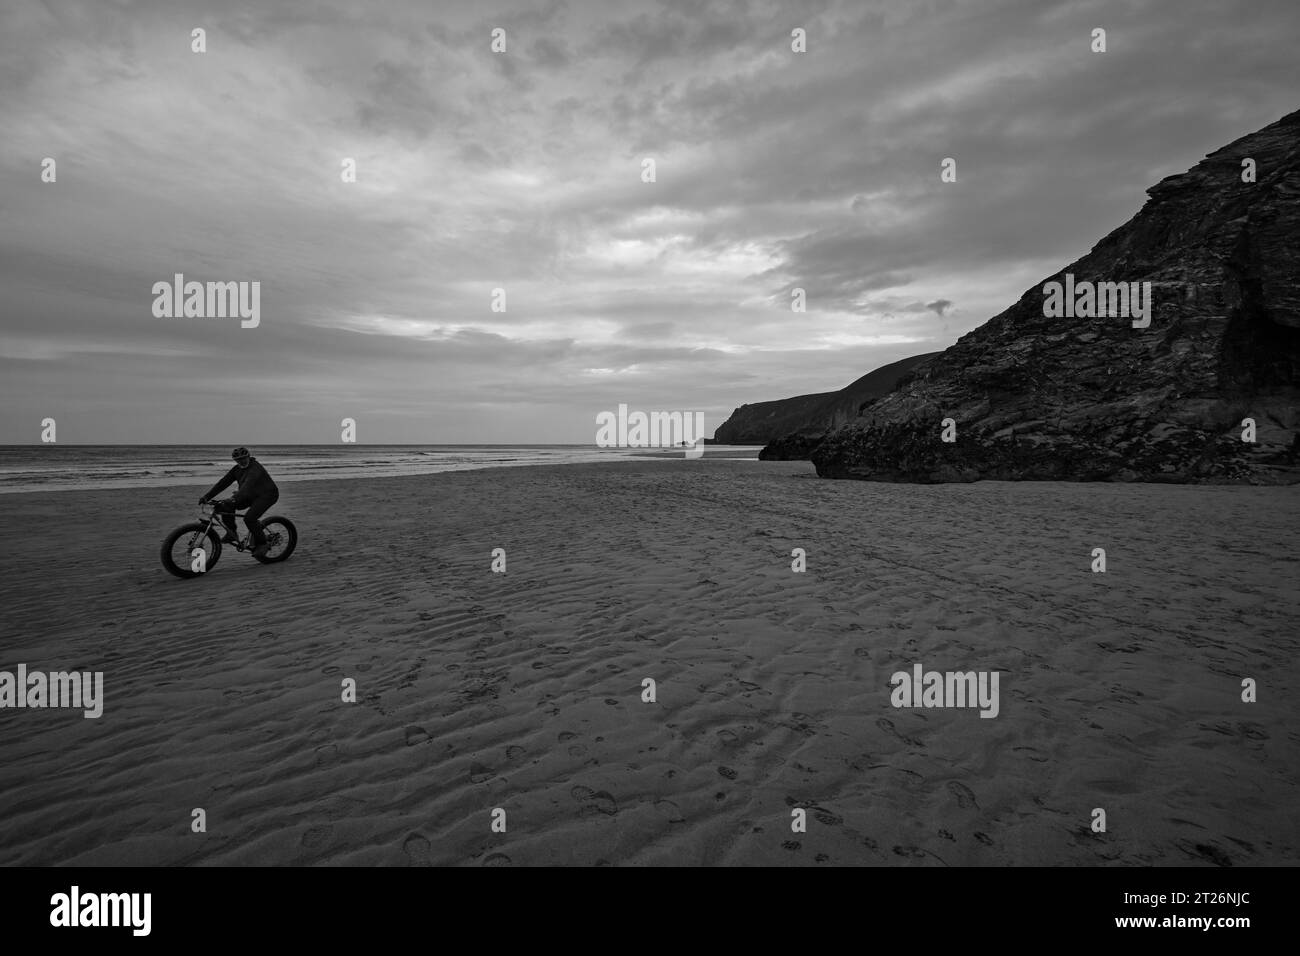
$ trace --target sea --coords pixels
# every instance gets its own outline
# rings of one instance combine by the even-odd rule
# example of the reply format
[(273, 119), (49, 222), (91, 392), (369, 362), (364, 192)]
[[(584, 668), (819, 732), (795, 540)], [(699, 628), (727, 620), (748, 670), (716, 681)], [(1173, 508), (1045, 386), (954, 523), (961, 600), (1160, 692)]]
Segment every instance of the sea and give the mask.
[[(277, 483), (344, 478), (401, 476), (492, 468), (608, 462), (637, 457), (684, 458), (684, 451), (664, 448), (601, 448), (591, 445), (336, 445), (270, 445), (251, 447), (252, 454), (265, 465)], [(63, 490), (67, 491), (212, 484), (231, 466), (228, 446), (186, 445), (106, 446), (50, 444), (0, 446), (0, 494)], [(704, 457), (757, 461), (758, 446), (707, 445)]]

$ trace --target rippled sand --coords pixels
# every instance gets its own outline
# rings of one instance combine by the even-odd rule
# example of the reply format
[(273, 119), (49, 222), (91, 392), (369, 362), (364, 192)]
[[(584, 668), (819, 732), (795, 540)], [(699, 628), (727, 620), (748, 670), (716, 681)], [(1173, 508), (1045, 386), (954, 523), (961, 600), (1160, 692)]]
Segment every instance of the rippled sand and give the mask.
[[(199, 488), (0, 496), (4, 592), (0, 668), (104, 670), (104, 717), (57, 710), (0, 710), (0, 864), (883, 864), (1282, 864), (1300, 859), (1300, 667), (1299, 488), (1020, 484), (918, 486), (818, 481), (805, 463), (647, 461), (284, 485), (277, 511), (297, 521), (302, 541), (290, 562), (266, 568), (229, 549), (207, 577), (181, 582), (162, 572), (156, 550), (166, 531), (190, 517)], [(1000, 671), (1000, 712), (891, 708), (889, 676), (918, 662), (927, 669)], [(1242, 677), (1258, 680), (1258, 704), (1240, 701)], [(1108, 573), (1090, 573), (1092, 548), (1106, 548)], [(490, 573), (490, 551), (506, 548), (507, 573)], [(340, 702), (342, 678), (357, 680), (358, 703)], [(189, 832), (194, 807), (207, 811), (207, 833)], [(792, 809), (807, 809), (807, 833), (791, 832)], [(807, 549), (807, 573), (790, 571), (794, 547)], [(1096, 807), (1107, 811), (1107, 833), (1088, 829)], [(507, 832), (491, 832), (493, 808), (505, 809)], [(641, 702), (643, 679), (656, 681), (657, 703)]]

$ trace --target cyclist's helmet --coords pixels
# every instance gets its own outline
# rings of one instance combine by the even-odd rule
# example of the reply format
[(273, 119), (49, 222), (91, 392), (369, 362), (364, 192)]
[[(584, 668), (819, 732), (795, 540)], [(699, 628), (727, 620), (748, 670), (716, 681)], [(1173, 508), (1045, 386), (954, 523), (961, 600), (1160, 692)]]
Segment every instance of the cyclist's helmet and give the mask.
[(233, 449), (231, 453), (231, 458), (236, 460), (245, 457), (249, 457), (250, 453), (246, 447), (241, 446)]

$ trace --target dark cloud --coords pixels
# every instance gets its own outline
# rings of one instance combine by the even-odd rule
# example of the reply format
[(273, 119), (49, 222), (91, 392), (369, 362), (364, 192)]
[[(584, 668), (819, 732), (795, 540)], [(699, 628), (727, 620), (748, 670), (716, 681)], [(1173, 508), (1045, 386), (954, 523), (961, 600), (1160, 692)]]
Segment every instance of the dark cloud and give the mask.
[(533, 62), (543, 69), (559, 70), (571, 65), (572, 59), (563, 41), (544, 36), (537, 39), (530, 47)]

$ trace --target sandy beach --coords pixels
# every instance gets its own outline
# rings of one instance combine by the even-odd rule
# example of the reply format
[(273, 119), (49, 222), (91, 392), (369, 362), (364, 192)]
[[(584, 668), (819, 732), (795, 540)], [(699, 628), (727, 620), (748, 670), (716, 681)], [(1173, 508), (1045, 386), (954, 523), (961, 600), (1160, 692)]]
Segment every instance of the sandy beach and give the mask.
[[(816, 480), (808, 463), (640, 461), (364, 480), (286, 483), (274, 509), (297, 522), (301, 543), (289, 562), (265, 567), (229, 549), (209, 575), (185, 582), (166, 575), (156, 553), (166, 532), (192, 518), (202, 487), (0, 495), (4, 591), (2, 668), (103, 671), (103, 717), (56, 709), (0, 709), (0, 864), (579, 865), (1249, 865), (1294, 863), (1300, 856), (1299, 573), (1300, 488), (1040, 483), (921, 486)], [(891, 707), (891, 673), (925, 669), (999, 671), (1002, 703), (994, 720), (971, 710)], [(1258, 681), (1258, 703), (1241, 702), (1242, 678)], [(1090, 571), (1094, 547), (1106, 548), (1107, 573)], [(342, 679), (357, 680), (357, 703), (341, 702)], [(506, 549), (507, 572), (490, 572), (492, 549)], [(791, 832), (792, 809), (807, 809), (807, 832)], [(807, 572), (793, 573), (791, 549), (806, 549)], [(191, 833), (192, 809), (205, 809), (207, 832)], [(1106, 833), (1090, 831), (1093, 808), (1106, 810)], [(491, 831), (493, 808), (505, 810), (506, 833)], [(642, 702), (643, 679), (656, 681), (657, 702)]]

